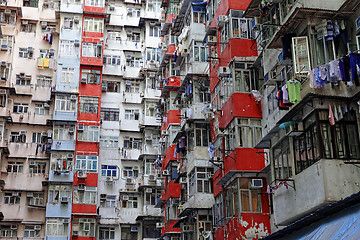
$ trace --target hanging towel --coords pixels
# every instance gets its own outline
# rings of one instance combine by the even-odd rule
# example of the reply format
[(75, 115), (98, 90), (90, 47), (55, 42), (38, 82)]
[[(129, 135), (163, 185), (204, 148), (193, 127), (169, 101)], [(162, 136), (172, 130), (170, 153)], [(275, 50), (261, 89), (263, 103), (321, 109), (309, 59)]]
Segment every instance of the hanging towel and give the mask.
[(38, 67), (39, 69), (43, 69), (43, 67), (44, 59), (42, 58), (38, 58)]
[(44, 58), (43, 63), (43, 67), (44, 67), (48, 68), (49, 66), (49, 60), (51, 59), (47, 58)]
[(55, 60), (54, 59), (50, 59), (49, 64), (49, 68), (53, 69), (54, 68), (54, 64)]

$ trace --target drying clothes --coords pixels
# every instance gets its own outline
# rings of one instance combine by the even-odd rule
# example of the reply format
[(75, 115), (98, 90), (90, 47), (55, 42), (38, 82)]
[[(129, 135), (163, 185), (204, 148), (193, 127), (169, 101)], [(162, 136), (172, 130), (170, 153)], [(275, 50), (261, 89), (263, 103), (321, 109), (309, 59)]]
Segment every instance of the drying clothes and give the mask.
[(329, 63), (329, 71), (330, 77), (329, 81), (333, 83), (338, 81), (341, 77), (339, 65), (339, 60), (334, 60)]
[(54, 59), (50, 59), (49, 64), (49, 68), (53, 69), (54, 67), (54, 61), (55, 63)]
[(348, 56), (344, 56), (339, 62), (339, 68), (342, 81), (346, 81), (346, 82), (350, 81), (350, 73), (349, 75), (350, 67), (350, 58)]
[(180, 138), (180, 148), (185, 148), (185, 137), (184, 136)]
[(344, 116), (342, 115), (344, 114), (342, 109), (341, 105), (338, 105), (337, 107), (338, 119), (339, 121), (343, 119)]
[(338, 110), (335, 104), (334, 105), (332, 109), (333, 109), (333, 114), (335, 121), (335, 122), (339, 121), (338, 115), (339, 117), (338, 112)]
[(293, 81), (289, 81), (286, 83), (286, 87), (288, 91), (289, 95), (289, 99), (291, 103), (297, 103), (301, 101), (301, 96), (300, 94), (302, 87), (301, 83), (299, 81), (291, 82)]
[(333, 23), (331, 21), (327, 21), (327, 26), (326, 24), (327, 32), (326, 40), (333, 40), (334, 38), (334, 30)]
[(322, 87), (321, 84), (319, 84), (316, 80), (316, 76), (318, 69), (317, 67), (316, 69), (314, 69), (308, 72), (308, 76), (310, 88), (318, 88)]
[(350, 53), (350, 62), (351, 74), (351, 78), (355, 83), (356, 86), (359, 86), (359, 77), (357, 69), (358, 66), (359, 68), (360, 62), (360, 54)]
[(278, 102), (279, 110), (287, 110), (289, 109), (287, 105), (285, 103), (284, 105), (283, 98), (283, 93), (281, 89), (277, 94), (276, 99), (277, 97)]
[(50, 60), (49, 58), (44, 58), (43, 61), (43, 67), (47, 67), (48, 69)]
[(282, 92), (282, 99), (284, 104), (289, 103), (290, 103), (289, 98), (289, 94), (286, 88), (286, 85), (285, 85), (281, 88)]
[(39, 69), (43, 69), (44, 61), (44, 59), (42, 58), (38, 58), (38, 67)]
[(331, 106), (331, 104), (329, 104), (329, 119), (330, 125), (335, 125), (335, 120), (333, 112)]

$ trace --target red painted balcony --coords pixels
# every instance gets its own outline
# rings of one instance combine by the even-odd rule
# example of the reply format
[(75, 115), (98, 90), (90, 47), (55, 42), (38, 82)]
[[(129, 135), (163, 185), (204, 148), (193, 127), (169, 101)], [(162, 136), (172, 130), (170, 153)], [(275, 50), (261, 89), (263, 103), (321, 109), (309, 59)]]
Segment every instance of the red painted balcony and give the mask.
[(84, 65), (101, 66), (103, 65), (103, 60), (101, 56), (101, 58), (93, 57), (86, 57), (82, 56), (81, 59), (81, 64)]
[(85, 0), (84, 0), (83, 7), (83, 12), (86, 13), (97, 14), (101, 15), (105, 14), (105, 4), (104, 6), (100, 5), (94, 6), (95, 5), (91, 5)]
[(162, 166), (162, 170), (166, 169), (168, 165), (170, 162), (171, 161), (176, 161), (176, 158), (174, 158), (174, 153), (176, 145), (172, 145), (171, 147), (167, 148), (164, 156)]
[(180, 198), (180, 191), (182, 187), (181, 184), (175, 183), (172, 181), (170, 181), (167, 185), (162, 195), (161, 199), (165, 201), (166, 203), (169, 199), (170, 198)]
[(96, 204), (91, 205), (89, 204), (72, 204), (72, 213), (75, 214), (92, 214), (96, 215), (97, 213), (97, 208)]
[(214, 239), (219, 240), (225, 240), (224, 235), (224, 227), (220, 227), (216, 229), (214, 235)]
[(214, 197), (215, 197), (220, 194), (223, 190), (223, 189), (222, 185), (216, 185), (223, 176), (222, 169), (219, 168), (214, 174), (213, 177), (213, 191)]
[[(269, 214), (267, 213), (241, 213), (241, 218), (237, 215), (233, 218), (227, 220), (226, 225), (226, 234), (225, 239), (229, 240), (246, 239), (250, 238), (246, 235), (250, 232), (257, 234), (251, 239), (259, 239), (268, 235), (271, 233)], [(218, 239), (224, 239), (222, 236)], [(242, 219), (240, 224), (239, 219)], [(219, 236), (222, 233), (218, 233)], [(214, 238), (217, 239), (219, 238)]]
[(164, 122), (161, 128), (161, 130), (167, 130), (169, 124), (180, 124), (181, 120), (180, 117), (181, 111), (179, 110), (169, 110), (166, 116), (166, 122), (164, 119)]
[(262, 118), (261, 103), (256, 103), (256, 102), (252, 94), (246, 93), (234, 93), (224, 105), (221, 110), (223, 114), (219, 121), (220, 128), (225, 128), (232, 121), (234, 117), (253, 118)]
[(91, 152), (98, 153), (99, 151), (99, 142), (91, 142), (81, 141), (77, 141), (76, 144), (76, 151), (83, 152)]
[(101, 39), (95, 38), (84, 38), (83, 37), (80, 63), (83, 65), (98, 66), (102, 66), (103, 64), (103, 43)]
[(234, 172), (238, 171), (257, 172), (261, 171), (265, 166), (265, 157), (263, 153), (259, 153), (259, 149), (249, 148), (236, 148), (235, 150), (230, 153), (226, 158), (225, 156), (224, 165), (224, 175), (225, 175), (231, 171), (235, 171)]
[(174, 219), (170, 220), (169, 220), (162, 229), (161, 232), (162, 237), (164, 234), (175, 233), (180, 233), (181, 231), (182, 230), (178, 227), (173, 227), (178, 220)]
[(163, 82), (163, 84), (161, 96), (162, 98), (166, 98), (170, 90), (171, 91), (177, 91), (180, 87), (181, 86), (181, 82), (180, 77), (171, 76)]
[(170, 44), (170, 46), (169, 44), (166, 50), (166, 53), (164, 54), (174, 55), (176, 48), (174, 44)]
[[(85, 178), (78, 178), (77, 176), (77, 172), (75, 172), (74, 176), (73, 183), (75, 186), (79, 184), (85, 184), (87, 186), (97, 186), (98, 180), (98, 173), (87, 173), (87, 177)], [(77, 154), (79, 154), (78, 152)]]

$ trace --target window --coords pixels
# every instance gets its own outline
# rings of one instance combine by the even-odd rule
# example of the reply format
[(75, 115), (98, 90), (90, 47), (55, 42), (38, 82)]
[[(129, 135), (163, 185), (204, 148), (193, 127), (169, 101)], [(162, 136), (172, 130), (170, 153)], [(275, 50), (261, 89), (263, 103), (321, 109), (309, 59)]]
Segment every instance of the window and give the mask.
[(157, 188), (147, 188), (152, 190), (152, 192), (148, 192), (148, 190), (146, 190), (145, 195), (145, 205), (152, 205), (152, 206), (156, 205), (157, 201), (161, 198), (161, 191), (156, 189)]
[(255, 90), (259, 88), (256, 78), (255, 73), (253, 70), (247, 69), (244, 67), (247, 66), (243, 63), (235, 63), (234, 68), (235, 66), (234, 77), (234, 82), (235, 86), (231, 88), (233, 88), (237, 92), (251, 92), (251, 90)]
[(152, 61), (150, 60), (158, 62), (160, 61), (161, 52), (161, 49), (153, 48), (147, 48), (147, 61)]
[(115, 238), (115, 228), (113, 227), (100, 227), (99, 234), (99, 236), (100, 240), (116, 239)]
[(114, 56), (104, 55), (103, 58), (103, 63), (107, 65), (109, 65), (120, 66), (121, 62), (121, 57), (119, 56)]
[(221, 41), (220, 47), (221, 53), (224, 50), (229, 40), (229, 24), (226, 22), (222, 28), (221, 27), (220, 34), (220, 43)]
[(22, 73), (21, 74), (17, 74), (16, 77), (16, 85), (20, 85), (27, 86), (31, 85), (31, 75), (26, 75)]
[(125, 92), (130, 93), (139, 93), (140, 87), (140, 83), (133, 82), (129, 81), (127, 81), (125, 85)]
[(78, 186), (74, 186), (74, 192), (73, 199), (74, 204), (96, 204), (97, 192), (97, 187), (85, 186), (85, 190), (83, 192), (81, 189), (80, 191)]
[(135, 9), (129, 8), (128, 7), (127, 12), (128, 17), (140, 17), (140, 9)]
[(86, 141), (95, 142), (99, 142), (99, 133), (100, 127), (98, 126), (94, 126), (84, 125), (84, 130), (82, 131), (78, 131), (77, 141)]
[(30, 206), (44, 206), (44, 194), (42, 193), (36, 193), (28, 192), (27, 195), (27, 204)]
[(198, 11), (194, 11), (194, 7), (193, 9), (193, 23), (206, 23), (206, 13), (204, 12), (199, 11), (198, 13)]
[[(52, 153), (51, 158), (51, 170), (56, 171), (63, 171), (67, 172), (72, 170), (73, 160), (73, 154), (59, 153)], [(70, 158), (69, 156), (70, 154)]]
[(95, 219), (93, 218), (74, 218), (73, 221), (73, 231), (78, 231), (79, 237), (95, 237)]
[(290, 153), (289, 143), (287, 138), (283, 140), (273, 148), (273, 152), (275, 179), (286, 179), (292, 176), (292, 166), (291, 162)]
[(50, 185), (49, 188), (49, 194), (48, 203), (55, 204), (60, 203), (61, 199), (64, 198), (71, 198), (72, 186), (68, 185)]
[(245, 178), (237, 179), (227, 187), (225, 191), (226, 193), (225, 201), (226, 209), (226, 217), (233, 217), (242, 212), (248, 212), (261, 213), (261, 203), (260, 190), (254, 190), (250, 188), (250, 180)]
[(51, 87), (52, 83), (52, 79), (51, 77), (41, 76), (37, 76), (37, 81), (36, 86), (41, 87)]
[(74, 81), (74, 68), (62, 68), (61, 71), (61, 78), (60, 82), (67, 83), (73, 83)]
[(155, 175), (156, 173), (156, 167), (154, 162), (148, 159), (146, 160), (145, 169), (145, 173), (143, 174), (148, 175)]
[(154, 1), (148, 2), (146, 3), (148, 4), (147, 11), (152, 12), (160, 13), (161, 11), (161, 1), (156, 0), (152, 0)]
[[(8, 80), (10, 75), (11, 64), (9, 63), (4, 64), (6, 65), (1, 65), (0, 68), (0, 79), (4, 81)], [(1, 39), (0, 37), (0, 41), (1, 43)]]
[(100, 206), (103, 207), (112, 208), (116, 207), (116, 197), (117, 196), (113, 195), (100, 194)]
[(24, 0), (23, 2), (23, 6), (26, 7), (36, 7), (37, 9), (38, 5), (38, 0)]
[(100, 147), (107, 148), (118, 148), (118, 137), (106, 136), (100, 136)]
[(32, 33), (36, 31), (36, 23), (29, 23), (28, 20), (22, 20), (21, 23), (20, 30), (21, 32)]
[(156, 103), (152, 103), (148, 102), (146, 104), (146, 116), (148, 116), (155, 117), (156, 115)]
[(220, 193), (219, 195), (215, 197), (215, 203), (213, 206), (213, 224), (216, 226), (221, 226), (224, 219), (224, 208), (223, 193)]
[(28, 48), (19, 48), (19, 58), (32, 58), (33, 56), (33, 51), (28, 51)]
[(85, 0), (85, 6), (90, 6), (101, 7), (105, 7), (105, 1), (103, 0)]
[(103, 25), (104, 19), (100, 18), (95, 18), (85, 17), (84, 20), (84, 25), (83, 30), (85, 31), (94, 32), (98, 32), (102, 33), (103, 31)]
[(128, 200), (124, 200), (123, 198), (122, 203), (122, 208), (137, 208), (138, 206), (138, 198), (134, 196), (128, 196)]
[(105, 81), (102, 82), (108, 85), (106, 85), (107, 87), (106, 91), (109, 92), (120, 92), (120, 82), (109, 81), (105, 82)]
[(98, 158), (98, 156), (90, 155), (77, 155), (76, 158), (76, 162), (75, 169), (77, 170), (81, 170), (89, 172), (97, 172)]
[(73, 18), (65, 17), (64, 18), (63, 29), (73, 29), (74, 23), (74, 22)]
[(18, 226), (16, 225), (0, 225), (0, 236), (3, 237), (17, 237), (17, 230)]
[(70, 95), (56, 95), (55, 100), (55, 110), (60, 111), (74, 112), (76, 109), (76, 101), (72, 100)]
[(46, 172), (46, 162), (34, 161), (29, 161), (29, 173), (32, 174), (45, 174)]
[(231, 23), (232, 37), (234, 38), (251, 39), (251, 35), (250, 31), (251, 27), (251, 23), (249, 19), (241, 18), (233, 18), (235, 17), (231, 18)]
[(4, 195), (4, 200), (3, 204), (9, 204), (11, 205), (16, 204), (20, 204), (21, 197), (21, 193), (19, 192), (5, 192)]
[(136, 138), (125, 136), (124, 139), (124, 143), (123, 145), (124, 149), (141, 149), (142, 147), (142, 139), (140, 138)]
[(152, 238), (157, 239), (161, 238), (161, 229), (157, 229), (156, 227), (156, 223), (150, 223), (144, 222), (143, 224), (144, 228), (143, 237), (146, 238)]
[(138, 167), (136, 166), (130, 166), (132, 167), (128, 166), (130, 167), (124, 167), (123, 170), (123, 177), (126, 178), (130, 177), (137, 178), (139, 173)]
[(48, 137), (47, 132), (37, 132), (39, 133), (34, 132), (33, 134), (32, 132), (32, 143), (47, 143)]
[(200, 167), (196, 167), (190, 172), (189, 177), (189, 195), (194, 195), (196, 192), (211, 193), (213, 192), (213, 188), (211, 178), (209, 178), (209, 174), (213, 175), (212, 174), (213, 172), (213, 168)]
[(137, 239), (137, 232), (133, 232), (130, 227), (121, 227), (121, 240), (130, 240)]
[(161, 33), (161, 28), (158, 26), (153, 26), (155, 27), (150, 27), (149, 30), (149, 36), (152, 37), (159, 37), (161, 36), (160, 31)]
[(49, 115), (50, 113), (50, 112), (49, 108), (45, 108), (44, 105), (45, 104), (35, 104), (35, 114), (40, 115)]
[(65, 56), (76, 56), (74, 46), (74, 41), (64, 40), (60, 40), (60, 44), (59, 51), (60, 55)]
[(25, 143), (26, 141), (26, 131), (22, 131), (20, 132), (11, 132), (10, 137), (10, 142)]
[(119, 111), (118, 109), (102, 108), (101, 109), (101, 119), (104, 121), (119, 121)]
[(0, 12), (0, 23), (9, 24), (15, 24), (16, 18), (16, 12), (17, 11), (8, 9), (6, 10), (11, 12), (6, 14), (5, 13), (5, 9), (1, 9)]
[(209, 124), (205, 123), (195, 123), (195, 128), (194, 130), (189, 132), (188, 139), (188, 146), (191, 150), (194, 146), (203, 147), (207, 147), (209, 143)]
[(70, 141), (74, 140), (75, 134), (75, 126), (73, 125), (54, 125), (53, 132), (54, 133), (53, 136), (54, 140), (59, 140)]
[(139, 120), (139, 110), (137, 109), (125, 109), (125, 120)]
[(103, 165), (101, 167), (101, 172), (102, 176), (106, 177), (110, 176), (111, 177), (117, 178), (117, 171), (118, 167), (117, 166)]
[(81, 83), (94, 84), (100, 84), (101, 76), (101, 72), (102, 71), (98, 70), (82, 69), (81, 72)]
[(82, 56), (85, 57), (91, 57), (102, 58), (102, 42), (94, 43), (87, 42), (83, 42), (82, 51)]
[(237, 119), (238, 128), (239, 140), (240, 141), (238, 146), (243, 147), (253, 148), (261, 139), (262, 138), (261, 125), (261, 120), (259, 119)]
[(99, 99), (98, 97), (92, 97), (80, 96), (79, 105), (79, 112), (82, 113), (98, 113), (98, 109)]
[(23, 168), (24, 164), (23, 162), (17, 162), (11, 161), (9, 162), (8, 163), (7, 168), (7, 172), (10, 173), (21, 173), (23, 172)]
[(47, 218), (46, 225), (46, 236), (52, 237), (55, 236), (68, 236), (69, 228), (69, 222), (71, 221), (66, 221), (71, 219), (52, 218)]
[(40, 49), (39, 57), (41, 58), (45, 58), (54, 59), (54, 51), (55, 53), (54, 49)]
[[(127, 61), (127, 65), (131, 67), (142, 67), (143, 65), (143, 59), (140, 57), (131, 57), (131, 60), (129, 61)], [(127, 55), (130, 56), (132, 55)]]
[(292, 40), (293, 53), (294, 65), (294, 73), (296, 74), (300, 72), (302, 73), (306, 73), (311, 70), (310, 69), (310, 57), (308, 44), (308, 40), (307, 36), (303, 36), (305, 37), (293, 37)]
[(6, 49), (10, 49), (11, 50), (13, 43), (13, 36), (11, 36), (3, 35), (1, 39), (0, 37), (0, 44), (3, 49), (6, 45)]

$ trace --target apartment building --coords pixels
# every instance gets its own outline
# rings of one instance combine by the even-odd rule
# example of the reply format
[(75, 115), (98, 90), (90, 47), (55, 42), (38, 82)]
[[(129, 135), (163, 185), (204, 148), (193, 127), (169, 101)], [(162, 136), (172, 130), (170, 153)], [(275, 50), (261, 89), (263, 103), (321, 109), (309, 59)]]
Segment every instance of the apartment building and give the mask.
[[(317, 239), (325, 239), (324, 228), (331, 229), (327, 238), (346, 236), (346, 238), (356, 238), (357, 231), (350, 230), (351, 224), (340, 225), (352, 218), (356, 204), (351, 202), (359, 193), (359, 136), (359, 83), (355, 67), (359, 49), (359, 2), (350, 0), (338, 1), (278, 1), (264, 4), (254, 0), (248, 5), (243, 17), (254, 18), (251, 29), (255, 32), (256, 44), (251, 47), (258, 50), (258, 56), (253, 65), (255, 69), (263, 69), (265, 84), (261, 92), (262, 108), (262, 139), (257, 143), (256, 148), (269, 150), (271, 181), (268, 188), (272, 201), (273, 214), (271, 226), (273, 234), (263, 239), (304, 239), (317, 233)], [(313, 224), (311, 229), (302, 224), (306, 221), (307, 225)], [(278, 226), (286, 226), (279, 231)]]

